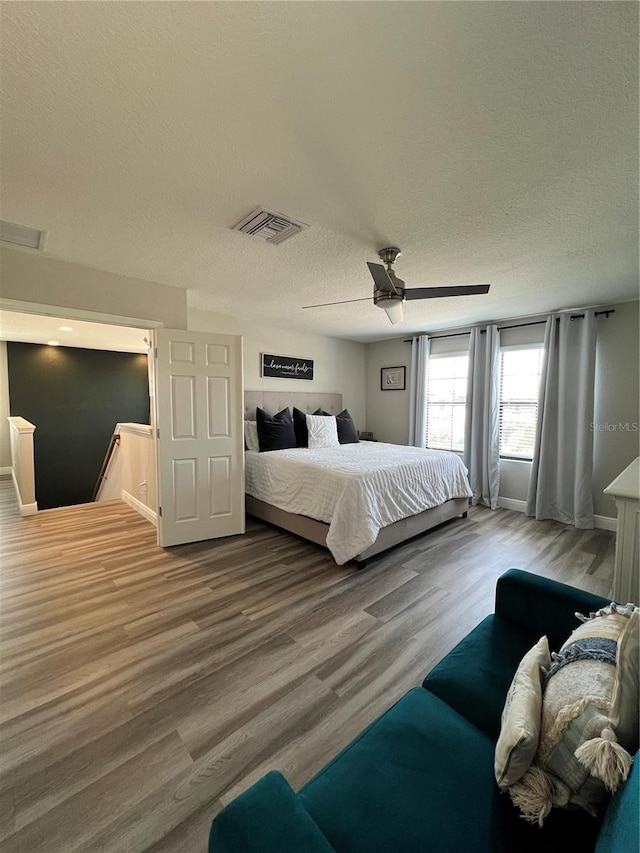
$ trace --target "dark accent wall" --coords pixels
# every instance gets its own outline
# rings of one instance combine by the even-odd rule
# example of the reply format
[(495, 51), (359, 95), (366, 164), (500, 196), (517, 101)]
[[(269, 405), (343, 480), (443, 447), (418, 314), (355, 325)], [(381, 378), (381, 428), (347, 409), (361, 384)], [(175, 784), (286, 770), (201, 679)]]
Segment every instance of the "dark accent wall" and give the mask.
[(8, 342), (7, 346), (10, 411), (12, 416), (22, 416), (35, 425), (34, 441), (36, 498), (39, 510), (89, 502), (116, 422), (149, 423), (149, 393), (146, 355), (86, 349)]

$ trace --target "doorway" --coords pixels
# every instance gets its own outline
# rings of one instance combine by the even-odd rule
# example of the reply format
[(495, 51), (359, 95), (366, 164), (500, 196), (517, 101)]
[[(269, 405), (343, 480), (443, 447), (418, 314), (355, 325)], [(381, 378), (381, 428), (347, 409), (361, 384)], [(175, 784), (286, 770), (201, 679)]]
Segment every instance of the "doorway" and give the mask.
[[(150, 402), (150, 424), (147, 431), (153, 447), (152, 461), (158, 490), (156, 519), (159, 543), (162, 547), (245, 532), (244, 475), (242, 338), (236, 335), (211, 334), (165, 329), (160, 322), (149, 322), (29, 304), (26, 308), (30, 324), (37, 311), (42, 310), (42, 317), (58, 319), (68, 313), (75, 322), (86, 321), (95, 332), (96, 325), (111, 321), (120, 330), (126, 329), (139, 337), (146, 327), (151, 330), (142, 336), (145, 349), (154, 356), (147, 359)], [(0, 311), (25, 312), (25, 304), (0, 299)], [(164, 429), (160, 423), (160, 414), (164, 417)], [(144, 514), (140, 508), (135, 501), (131, 504)], [(49, 340), (47, 346), (56, 346)]]
[(150, 409), (147, 352), (150, 333), (146, 328), (126, 327), (59, 316), (28, 314), (23, 312), (2, 310), (0, 314), (0, 410), (0, 469), (11, 471), (7, 416), (22, 416), (36, 426), (34, 442), (36, 500), (39, 510), (91, 502), (98, 474), (116, 424), (120, 422), (150, 423)]

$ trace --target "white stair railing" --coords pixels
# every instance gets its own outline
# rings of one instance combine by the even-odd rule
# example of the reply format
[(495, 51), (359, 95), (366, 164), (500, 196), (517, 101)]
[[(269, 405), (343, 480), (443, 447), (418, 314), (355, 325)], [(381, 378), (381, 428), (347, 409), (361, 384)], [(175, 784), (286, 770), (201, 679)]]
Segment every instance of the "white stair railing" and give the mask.
[(19, 504), (20, 514), (26, 516), (36, 514), (38, 510), (35, 493), (34, 444), (34, 433), (36, 426), (22, 417), (13, 416), (8, 418), (10, 429), (11, 457), (12, 461), (11, 472)]
[(101, 473), (95, 500), (99, 501), (121, 499), (153, 523), (157, 524), (157, 495), (155, 445), (151, 426), (142, 424), (128, 423), (117, 423), (113, 434), (119, 436), (119, 441), (115, 444), (107, 465)]

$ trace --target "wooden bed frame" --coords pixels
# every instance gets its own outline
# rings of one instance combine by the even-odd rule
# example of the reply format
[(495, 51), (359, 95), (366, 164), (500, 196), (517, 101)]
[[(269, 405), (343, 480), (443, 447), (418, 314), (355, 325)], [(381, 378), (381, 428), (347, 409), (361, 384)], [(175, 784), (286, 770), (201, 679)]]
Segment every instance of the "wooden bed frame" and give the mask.
[[(364, 552), (353, 558), (359, 568), (364, 567), (367, 559), (425, 532), (447, 521), (459, 516), (466, 517), (470, 499), (465, 497), (449, 500), (443, 504), (398, 521), (381, 529), (375, 542)], [(335, 415), (342, 410), (342, 395), (322, 393), (245, 391), (245, 418), (255, 419), (256, 405), (272, 414), (288, 406), (295, 406), (306, 413), (310, 413), (320, 408)], [(290, 513), (246, 494), (245, 499), (245, 509), (247, 514), (327, 548), (326, 541), (329, 525), (306, 516)]]

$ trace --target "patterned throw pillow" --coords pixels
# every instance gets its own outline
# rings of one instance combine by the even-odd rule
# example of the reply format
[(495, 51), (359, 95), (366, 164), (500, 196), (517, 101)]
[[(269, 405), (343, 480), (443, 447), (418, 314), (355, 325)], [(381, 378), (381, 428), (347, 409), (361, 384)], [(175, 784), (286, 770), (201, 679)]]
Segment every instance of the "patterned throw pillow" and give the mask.
[(307, 415), (306, 419), (308, 431), (308, 447), (311, 449), (327, 448), (339, 445), (337, 430), (336, 418), (318, 415)]
[(607, 802), (609, 792), (614, 792), (629, 773), (633, 754), (638, 748), (639, 696), (638, 664), (639, 642), (638, 631), (640, 611), (632, 605), (620, 606), (613, 603), (587, 618), (577, 615), (583, 622), (553, 657), (553, 663), (545, 679), (540, 740), (533, 763), (525, 775), (508, 789), (512, 800), (527, 820), (542, 825), (553, 806), (579, 806), (595, 816)]
[(520, 779), (530, 767), (538, 746), (541, 726), (542, 706), (542, 680), (552, 664), (547, 637), (543, 636), (526, 654), (519, 665), (507, 695), (502, 716), (501, 732), (496, 746), (494, 767), (497, 784), (502, 788), (512, 785)]

